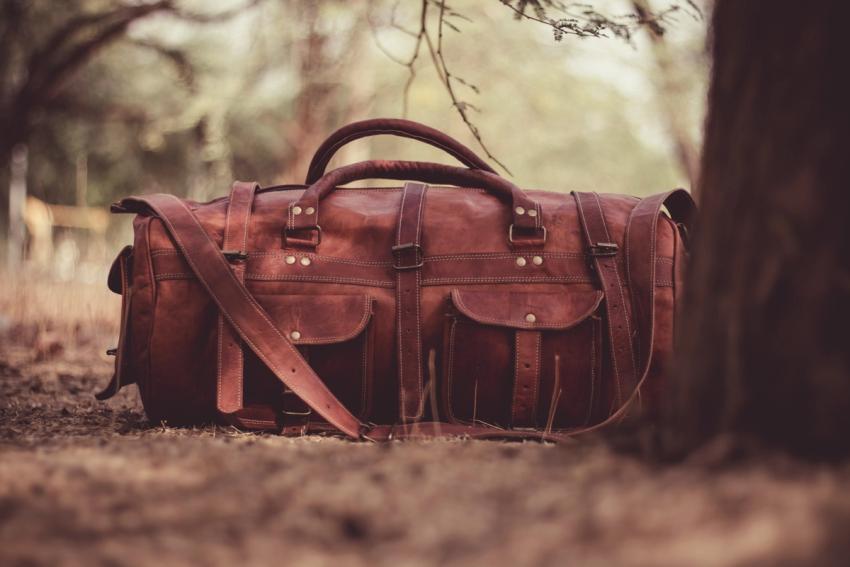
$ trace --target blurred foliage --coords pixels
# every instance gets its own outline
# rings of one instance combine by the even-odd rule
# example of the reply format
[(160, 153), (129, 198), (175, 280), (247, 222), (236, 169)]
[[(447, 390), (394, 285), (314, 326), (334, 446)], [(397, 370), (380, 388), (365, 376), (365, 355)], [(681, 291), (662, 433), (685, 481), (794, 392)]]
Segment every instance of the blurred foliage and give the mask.
[[(330, 131), (348, 122), (369, 117), (406, 115), (456, 136), (476, 149), (476, 142), (455, 111), (429, 57), (420, 57), (408, 92), (409, 68), (392, 60), (409, 58), (420, 13), (419, 2), (277, 1), (177, 1), (136, 20), (67, 79), (60, 92), (34, 113), (25, 136), (30, 158), (29, 193), (52, 203), (74, 203), (76, 171), (82, 159), (87, 165), (87, 202), (102, 206), (126, 194), (163, 191), (205, 199), (226, 193), (232, 178), (255, 179), (264, 184), (301, 181), (312, 151)], [(689, 183), (677, 163), (657, 95), (657, 69), (645, 34), (637, 29), (626, 42), (616, 38), (582, 39), (570, 37), (556, 43), (548, 26), (525, 20), (517, 21), (510, 7), (496, 1), (455, 0), (450, 6), (464, 17), (455, 19), (444, 40), (444, 56), (454, 75), (476, 88), (461, 87), (486, 144), (522, 186), (562, 190), (579, 189), (646, 194)], [(114, 0), (67, 0), (60, 9), (50, 0), (6, 1), (2, 38), (8, 47), (2, 68), (3, 104), (7, 106), (34, 49), (44, 46), (50, 33), (73, 20), (125, 6)], [(681, 91), (678, 111), (687, 117), (695, 141), (699, 136), (706, 80), (703, 22), (686, 17), (667, 21), (665, 39), (676, 53), (675, 80)], [(381, 138), (358, 142), (339, 157), (347, 162), (371, 157), (446, 161), (442, 154), (409, 142)], [(630, 2), (597, 1), (593, 5), (617, 13), (632, 13)], [(8, 16), (14, 4), (24, 13), (11, 28)], [(8, 172), (2, 163), (2, 192), (5, 196)], [(200, 16), (229, 13), (220, 19)]]

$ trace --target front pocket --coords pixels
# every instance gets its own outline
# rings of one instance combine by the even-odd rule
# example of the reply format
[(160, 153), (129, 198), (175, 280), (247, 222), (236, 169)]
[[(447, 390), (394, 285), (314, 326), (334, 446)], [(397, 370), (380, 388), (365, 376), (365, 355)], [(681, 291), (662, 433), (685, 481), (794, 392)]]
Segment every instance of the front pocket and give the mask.
[(444, 343), (443, 407), (450, 421), (488, 424), (503, 427), (526, 427), (560, 429), (584, 425), (591, 421), (599, 391), (602, 351), (601, 318), (596, 315), (604, 293), (598, 291), (584, 291), (557, 293), (466, 291), (454, 289), (451, 296), (452, 309), (447, 318)]
[[(256, 299), (267, 312), (280, 332), (295, 345), (316, 373), (340, 401), (353, 413), (361, 418), (367, 418), (370, 408), (373, 362), (373, 327), (371, 323), (374, 299), (365, 295), (255, 295)], [(244, 384), (245, 405), (265, 405), (280, 410), (287, 403), (292, 410), (291, 401), (284, 401), (283, 386), (274, 375), (249, 349), (245, 348)]]

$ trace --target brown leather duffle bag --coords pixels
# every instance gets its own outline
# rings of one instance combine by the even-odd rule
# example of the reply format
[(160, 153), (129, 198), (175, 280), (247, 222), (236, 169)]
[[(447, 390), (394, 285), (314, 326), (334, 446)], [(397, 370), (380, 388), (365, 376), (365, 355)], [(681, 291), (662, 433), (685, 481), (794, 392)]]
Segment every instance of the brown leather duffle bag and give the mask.
[[(335, 131), (317, 150), (304, 185), (261, 186), (236, 181), (229, 196), (201, 204), (164, 194), (126, 198), (113, 206), (113, 212), (135, 213), (135, 243), (121, 252), (110, 274), (109, 287), (124, 298), (114, 380), (98, 397), (107, 398), (129, 383), (137, 383), (149, 420), (179, 425), (216, 421), (251, 430), (272, 430), (290, 434), (339, 431), (352, 438), (381, 439), (447, 434), (477, 437), (559, 439), (634, 415), (657, 413), (669, 375), (676, 313), (682, 288), (687, 228), (694, 218), (694, 204), (686, 190), (677, 190), (643, 199), (610, 194), (525, 191), (498, 175), (468, 148), (434, 129), (405, 120), (368, 120)], [(382, 133), (412, 138), (444, 150), (467, 167), (404, 161), (367, 161), (324, 172), (331, 157), (344, 143)], [(339, 188), (355, 180), (380, 179), (405, 180), (403, 188)]]

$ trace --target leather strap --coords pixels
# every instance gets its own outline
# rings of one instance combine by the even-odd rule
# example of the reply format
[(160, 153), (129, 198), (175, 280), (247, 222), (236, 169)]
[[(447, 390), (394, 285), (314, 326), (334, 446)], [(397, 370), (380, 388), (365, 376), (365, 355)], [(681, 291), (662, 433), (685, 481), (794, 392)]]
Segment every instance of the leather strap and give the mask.
[(293, 244), (308, 248), (318, 246), (321, 237), (320, 218), (320, 201), (343, 184), (362, 179), (394, 179), (427, 183), (444, 183), (481, 188), (511, 204), (511, 223), (505, 227), (506, 235), (512, 247), (541, 247), (545, 242), (546, 230), (542, 224), (543, 212), (540, 205), (514, 184), (494, 174), (482, 170), (459, 168), (436, 163), (401, 161), (385, 161), (373, 160), (343, 166), (328, 173), (305, 190), (299, 199), (289, 206), (285, 233), (288, 246), (292, 240)]
[[(640, 368), (648, 367), (655, 325), (654, 316), (654, 306), (656, 287), (656, 236), (659, 217), (663, 206), (669, 211), (671, 218), (689, 232), (693, 232), (697, 214), (696, 206), (690, 194), (685, 189), (677, 189), (672, 191), (651, 196), (640, 201), (632, 211), (627, 225), (625, 241), (627, 282), (633, 299), (634, 317), (639, 343), (638, 354)], [(648, 257), (653, 259), (653, 266), (646, 263)]]
[[(587, 250), (600, 281), (605, 297), (609, 338), (612, 355), (612, 362), (615, 381), (615, 395), (614, 404), (618, 407), (622, 406), (627, 395), (637, 389), (638, 382), (636, 361), (633, 347), (631, 327), (628, 310), (627, 298), (616, 260), (620, 250), (608, 231), (603, 209), (597, 193), (572, 192), (576, 203), (581, 226), (588, 246)], [(647, 257), (640, 261), (650, 261)]]
[[(218, 365), (217, 388), (217, 408), (220, 413), (226, 416), (233, 414), (243, 408), (243, 392), (244, 358), (241, 341), (235, 329), (227, 323), (224, 315), (220, 313), (218, 324)], [(248, 231), (251, 211), (257, 184), (252, 182), (238, 182), (233, 183), (227, 210), (222, 248), (231, 264), (233, 274), (240, 283), (244, 281)]]
[(427, 186), (421, 183), (410, 182), (405, 184), (401, 201), (395, 244), (393, 252), (396, 275), (397, 343), (398, 351), (399, 393), (399, 414), (402, 424), (420, 419), (424, 409), (423, 398), (423, 367), (421, 333), (421, 270), (423, 255), (421, 247), (421, 234), (424, 203)]
[(511, 423), (513, 427), (536, 427), (536, 414), (541, 367), (540, 352), (542, 336), (539, 331), (531, 330), (516, 330), (515, 335), (515, 378), (512, 408), (512, 419)]
[[(644, 313), (646, 317), (639, 317), (639, 328), (646, 329), (646, 343), (641, 363), (641, 376), (629, 397), (615, 412), (602, 422), (581, 430), (575, 433), (587, 433), (601, 429), (624, 418), (632, 404), (639, 396), (641, 387), (647, 379), (651, 367), (654, 338), (656, 277), (654, 264), (658, 262), (655, 238), (662, 208), (667, 208), (671, 219), (692, 234), (695, 229), (697, 214), (696, 205), (689, 192), (681, 188), (671, 191), (654, 195), (641, 200), (631, 214), (626, 233), (627, 257), (626, 261), (630, 278), (630, 284), (635, 285), (632, 295), (636, 306), (642, 306), (635, 313)], [(652, 262), (654, 266), (644, 266), (643, 272), (637, 268), (638, 264)], [(650, 242), (651, 246), (635, 246), (633, 242)], [(642, 276), (648, 278), (637, 285), (637, 279)]]
[[(210, 294), (227, 320), (241, 338), (275, 375), (286, 386), (337, 429), (352, 438), (360, 438), (363, 426), (328, 389), (292, 344), (281, 334), (265, 311), (235, 276), (222, 252), (183, 201), (172, 195), (156, 194), (148, 196), (126, 199), (120, 203), (125, 209), (137, 203), (148, 207), (160, 217), (195, 275)], [(258, 423), (264, 426), (267, 418), (262, 418)]]
[(390, 135), (413, 139), (443, 150), (468, 167), (497, 174), (488, 164), (471, 150), (456, 140), (438, 130), (413, 121), (401, 119), (369, 119), (346, 125), (330, 135), (317, 150), (310, 164), (305, 183), (310, 185), (323, 176), (329, 162), (336, 152), (345, 145), (358, 139), (379, 135)]

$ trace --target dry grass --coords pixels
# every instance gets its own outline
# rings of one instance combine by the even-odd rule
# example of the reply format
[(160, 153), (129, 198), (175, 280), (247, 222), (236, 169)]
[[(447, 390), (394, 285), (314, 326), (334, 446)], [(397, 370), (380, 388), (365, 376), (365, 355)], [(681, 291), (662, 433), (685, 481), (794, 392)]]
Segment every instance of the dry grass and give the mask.
[[(850, 554), (850, 469), (806, 465), (775, 456), (730, 467), (712, 467), (710, 456), (677, 466), (659, 466), (637, 456), (618, 453), (599, 437), (564, 446), (449, 440), (372, 445), (325, 438), (289, 439), (210, 426), (180, 430), (146, 422), (133, 387), (106, 403), (96, 403), (91, 394), (109, 378), (111, 361), (101, 349), (114, 340), (119, 301), (103, 288), (32, 280), (12, 282), (0, 290), (0, 315), (8, 322), (0, 337), (0, 565), (265, 565), (279, 563), (306, 565), (425, 565), (471, 566), (519, 565), (845, 565)], [(39, 350), (45, 333), (55, 336), (62, 348)]]
[(34, 327), (59, 333), (74, 332), (117, 333), (120, 311), (120, 297), (107, 290), (106, 285), (92, 285), (73, 281), (57, 282), (48, 277), (31, 272), (13, 273), (4, 270), (0, 275), (4, 284), (0, 289), (0, 325), (7, 327)]

